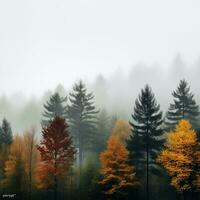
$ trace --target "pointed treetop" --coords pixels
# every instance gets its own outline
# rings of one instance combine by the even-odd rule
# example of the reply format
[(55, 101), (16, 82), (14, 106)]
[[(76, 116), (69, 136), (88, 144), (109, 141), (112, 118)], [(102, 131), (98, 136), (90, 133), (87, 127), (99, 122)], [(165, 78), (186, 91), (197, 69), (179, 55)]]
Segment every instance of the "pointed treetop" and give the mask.
[(180, 121), (176, 126), (176, 131), (186, 131), (191, 129), (192, 127), (188, 120), (183, 119), (181, 120)]
[(11, 144), (13, 140), (13, 136), (11, 126), (9, 122), (8, 122), (6, 118), (4, 118), (2, 122), (1, 131), (0, 130), (1, 138), (1, 142), (2, 142), (6, 144)]
[(174, 97), (173, 102), (174, 103), (171, 103), (167, 113), (165, 121), (167, 131), (168, 130), (173, 129), (178, 122), (182, 119), (186, 119), (190, 121), (194, 127), (195, 128), (197, 128), (198, 124), (198, 117), (200, 113), (199, 111), (199, 107), (194, 99), (194, 95), (193, 94), (190, 90), (190, 86), (189, 85), (185, 79), (181, 79), (177, 87), (172, 93), (173, 97)]
[(46, 102), (46, 104), (44, 104), (44, 108), (45, 108), (43, 115), (44, 119), (42, 121), (42, 125), (47, 125), (49, 121), (53, 119), (55, 117), (61, 117), (66, 118), (67, 112), (67, 107), (66, 103), (67, 101), (67, 97), (62, 97), (56, 92), (50, 97), (49, 101)]

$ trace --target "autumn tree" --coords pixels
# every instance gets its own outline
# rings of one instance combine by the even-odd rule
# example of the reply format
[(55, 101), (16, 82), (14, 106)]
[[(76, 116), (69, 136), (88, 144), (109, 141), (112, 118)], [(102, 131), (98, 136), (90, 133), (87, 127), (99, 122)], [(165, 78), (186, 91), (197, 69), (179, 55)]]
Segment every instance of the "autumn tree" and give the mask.
[(127, 141), (127, 147), (130, 153), (130, 162), (134, 165), (139, 176), (143, 179), (144, 173), (146, 176), (146, 194), (147, 200), (149, 197), (149, 177), (150, 173), (158, 173), (158, 169), (156, 166), (156, 159), (158, 151), (160, 151), (164, 142), (163, 136), (163, 132), (161, 127), (162, 121), (163, 123), (162, 117), (162, 113), (160, 110), (160, 106), (157, 102), (151, 89), (147, 84), (144, 89), (142, 89), (141, 93), (135, 102), (134, 112), (132, 115), (133, 120), (134, 121), (130, 122), (132, 133), (130, 137)]
[(175, 126), (181, 119), (185, 119), (189, 120), (192, 125), (196, 128), (198, 127), (197, 121), (198, 123), (198, 117), (200, 113), (199, 111), (199, 107), (196, 103), (195, 99), (194, 98), (194, 94), (190, 91), (190, 87), (187, 82), (183, 79), (184, 80), (181, 80), (176, 90), (172, 92), (173, 98), (174, 98), (173, 103), (171, 103), (167, 113), (166, 116), (165, 122), (167, 130), (169, 130), (175, 128)]
[(200, 153), (199, 144), (197, 140), (196, 132), (192, 128), (191, 124), (186, 120), (184, 119), (179, 122), (174, 131), (169, 132), (167, 140), (165, 147), (161, 152), (158, 157), (158, 161), (164, 167), (171, 178), (171, 184), (176, 190), (184, 195), (189, 191), (194, 191), (199, 189), (200, 187), (199, 179), (200, 161), (199, 157)]
[(68, 126), (65, 121), (65, 119), (59, 117), (55, 117), (52, 121), (50, 121), (47, 127), (43, 127), (42, 132), (42, 139), (40, 143), (37, 147), (40, 153), (41, 161), (39, 165), (37, 174), (38, 186), (40, 188), (53, 188), (54, 190), (54, 199), (56, 200), (57, 198), (57, 192), (58, 182), (66, 173), (72, 165), (73, 163), (75, 151), (73, 145), (72, 141), (72, 137), (69, 134), (68, 130)]
[(97, 130), (96, 126), (97, 116), (96, 116), (98, 112), (95, 107), (93, 101), (94, 97), (92, 93), (88, 93), (86, 87), (82, 81), (80, 81), (73, 86), (73, 90), (69, 95), (69, 104), (67, 108), (67, 118), (69, 123), (70, 129), (71, 132), (74, 138), (76, 147), (79, 149), (79, 163), (81, 167), (81, 165), (83, 161), (85, 152), (89, 150), (94, 150), (94, 145), (96, 138), (97, 134)]
[(27, 190), (29, 198), (30, 200), (32, 197), (32, 191), (34, 180), (33, 176), (34, 177), (36, 170), (36, 169), (38, 162), (39, 157), (38, 152), (36, 148), (36, 134), (35, 128), (31, 128), (31, 129), (26, 131), (23, 136), (23, 158), (25, 166), (25, 170), (27, 179), (28, 190)]
[(46, 102), (46, 104), (44, 104), (44, 108), (42, 124), (44, 126), (48, 125), (48, 123), (49, 121), (54, 119), (57, 115), (57, 117), (61, 117), (65, 119), (67, 115), (66, 111), (66, 107), (67, 97), (64, 98), (59, 95), (60, 94), (56, 92), (50, 97), (49, 101)]
[(19, 196), (20, 194), (20, 193), (26, 190), (26, 183), (25, 164), (23, 158), (23, 138), (18, 135), (17, 134), (14, 138), (12, 145), (11, 143), (8, 159), (5, 163), (5, 170), (4, 168), (5, 174), (5, 178), (3, 181), (3, 187), (9, 191), (13, 193), (14, 192), (18, 193)]
[(124, 199), (127, 197), (127, 193), (128, 189), (136, 187), (138, 184), (134, 167), (129, 165), (128, 162), (128, 152), (125, 146), (124, 145), (117, 137), (111, 136), (108, 141), (107, 144), (107, 149), (103, 152), (101, 153), (100, 158), (101, 166), (100, 173), (102, 177), (100, 184), (103, 185), (105, 195), (110, 199)]
[(7, 161), (9, 153), (10, 146), (13, 141), (13, 136), (11, 126), (9, 122), (4, 118), (2, 122), (2, 126), (0, 128), (0, 183), (5, 177), (5, 162)]
[[(4, 172), (5, 166), (5, 162), (7, 161), (9, 153), (9, 147), (7, 145), (3, 144), (1, 144), (0, 149), (0, 185), (1, 185), (3, 179), (4, 179), (4, 174), (5, 176)], [(1, 189), (2, 187), (0, 186), (0, 187)]]
[(128, 122), (124, 121), (126, 120), (118, 119), (115, 123), (114, 127), (113, 127), (111, 135), (112, 135), (116, 137), (118, 137), (119, 140), (124, 143), (126, 141), (127, 141), (131, 134), (131, 127)]

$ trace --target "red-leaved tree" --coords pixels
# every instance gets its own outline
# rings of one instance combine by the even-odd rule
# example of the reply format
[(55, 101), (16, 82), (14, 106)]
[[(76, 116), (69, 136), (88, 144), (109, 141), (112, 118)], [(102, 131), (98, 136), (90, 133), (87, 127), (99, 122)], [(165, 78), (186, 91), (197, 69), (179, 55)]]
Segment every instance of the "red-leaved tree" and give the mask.
[(58, 181), (64, 176), (65, 176), (69, 169), (72, 165), (74, 160), (75, 150), (73, 146), (72, 139), (68, 131), (68, 126), (63, 118), (56, 117), (51, 121), (49, 122), (48, 126), (42, 129), (42, 135), (43, 137), (40, 143), (41, 144), (36, 146), (40, 153), (41, 161), (38, 167), (36, 178), (38, 183), (38, 188), (54, 188), (54, 199), (57, 200), (57, 191)]

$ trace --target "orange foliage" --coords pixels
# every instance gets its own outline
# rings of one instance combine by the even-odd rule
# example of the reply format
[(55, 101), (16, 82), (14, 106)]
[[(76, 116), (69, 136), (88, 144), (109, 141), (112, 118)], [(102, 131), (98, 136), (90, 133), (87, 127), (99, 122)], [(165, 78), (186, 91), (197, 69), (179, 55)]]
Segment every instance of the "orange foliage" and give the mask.
[(49, 172), (52, 172), (52, 168), (51, 170), (49, 165), (48, 167), (48, 165), (43, 163), (44, 162), (40, 162), (37, 167), (37, 171), (35, 175), (35, 179), (37, 183), (37, 188), (40, 189), (47, 188), (51, 188), (55, 185), (54, 181), (53, 174)]
[(99, 183), (106, 187), (105, 194), (108, 195), (118, 195), (120, 191), (121, 192), (128, 188), (137, 186), (139, 184), (138, 183), (135, 176), (136, 176), (135, 169), (131, 166), (129, 166), (128, 161), (128, 152), (124, 145), (119, 139), (118, 137), (112, 136), (108, 140), (107, 144), (107, 148), (105, 151), (101, 153), (100, 157), (101, 165), (100, 174), (102, 175), (102, 179)]
[(5, 175), (8, 176), (9, 176), (14, 173), (16, 165), (17, 160), (20, 156), (21, 159), (22, 157), (23, 148), (22, 150), (23, 145), (23, 141), (22, 138), (18, 135), (17, 134), (14, 138), (12, 145), (10, 146), (10, 150), (9, 157), (5, 164)]
[(5, 169), (4, 167), (5, 174), (5, 178), (3, 181), (3, 185), (7, 187), (14, 187), (17, 185), (19, 189), (25, 189), (21, 187), (24, 187), (25, 183), (24, 171), (23, 152), (23, 138), (18, 135), (17, 134), (14, 138), (13, 142), (10, 147), (9, 156), (8, 154), (8, 159), (5, 163)]
[(194, 181), (192, 177), (194, 173), (196, 173), (197, 168), (200, 164), (199, 156), (199, 150), (196, 149), (200, 147), (197, 140), (196, 132), (192, 128), (190, 124), (187, 120), (181, 120), (176, 127), (175, 131), (168, 133), (168, 139), (164, 149), (160, 154), (158, 158), (158, 162), (162, 164), (172, 178), (171, 179), (171, 185), (175, 187), (177, 191), (182, 192), (195, 188), (199, 187), (199, 183), (198, 183), (197, 179), (200, 179), (198, 173)]
[(21, 186), (17, 185), (20, 187), (23, 185), (24, 188), (19, 188), (25, 190), (26, 190), (28, 185), (30, 186), (31, 185), (33, 181), (32, 176), (36, 167), (37, 162), (38, 158), (38, 153), (35, 147), (36, 142), (34, 137), (29, 130), (23, 136), (17, 135), (14, 136), (13, 142), (10, 146), (7, 160), (5, 161), (5, 165), (4, 169), (5, 173), (5, 178), (3, 181), (3, 185), (8, 187), (12, 185), (14, 186), (16, 184), (17, 178), (21, 181), (22, 185)]
[(42, 133), (43, 133), (43, 137), (40, 143), (41, 144), (36, 146), (39, 151), (40, 155), (40, 163), (38, 166), (36, 175), (37, 185), (38, 188), (48, 188), (52, 187), (56, 188), (57, 186), (58, 179), (63, 177), (67, 173), (69, 168), (72, 166), (74, 158), (75, 152), (75, 150), (72, 143), (72, 139), (69, 134), (68, 130), (68, 127), (64, 119), (59, 117), (55, 117), (53, 121), (50, 121), (48, 126), (43, 128)]
[(118, 138), (121, 142), (125, 142), (129, 137), (131, 133), (131, 128), (128, 122), (127, 122), (123, 120), (120, 119), (116, 121), (114, 127), (112, 131), (112, 135), (116, 137), (118, 137)]
[(36, 167), (39, 161), (39, 153), (36, 148), (36, 140), (35, 129), (33, 128), (31, 129), (26, 131), (23, 136), (23, 157), (25, 165), (25, 171), (27, 179), (29, 196), (32, 191), (32, 187), (34, 182), (34, 176), (36, 172)]

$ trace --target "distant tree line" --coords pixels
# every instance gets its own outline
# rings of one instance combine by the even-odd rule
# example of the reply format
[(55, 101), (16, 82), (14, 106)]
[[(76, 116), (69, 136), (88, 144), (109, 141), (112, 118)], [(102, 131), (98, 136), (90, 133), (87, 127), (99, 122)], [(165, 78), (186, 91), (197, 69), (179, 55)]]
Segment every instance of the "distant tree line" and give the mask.
[(98, 200), (108, 199), (112, 200), (131, 199), (145, 200), (170, 199), (198, 200), (199, 196), (200, 184), (200, 142), (198, 137), (200, 128), (199, 107), (196, 102), (188, 84), (185, 80), (181, 80), (177, 88), (172, 93), (173, 100), (167, 112), (163, 114), (150, 86), (146, 85), (142, 90), (135, 102), (130, 122), (109, 115), (105, 109), (100, 109), (96, 107), (93, 93), (89, 92), (84, 83), (80, 81), (73, 86), (72, 90), (67, 96), (63, 96), (56, 92), (44, 103), (44, 109), (41, 121), (42, 132), (40, 137), (36, 137), (36, 130), (31, 128), (22, 134), (13, 134), (10, 123), (4, 118), (0, 127), (0, 181), (1, 195), (14, 194), (16, 199), (51, 199)]

